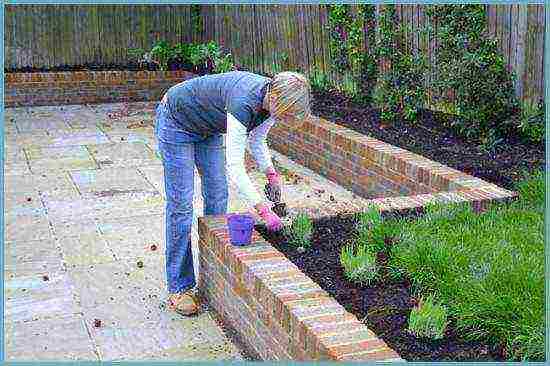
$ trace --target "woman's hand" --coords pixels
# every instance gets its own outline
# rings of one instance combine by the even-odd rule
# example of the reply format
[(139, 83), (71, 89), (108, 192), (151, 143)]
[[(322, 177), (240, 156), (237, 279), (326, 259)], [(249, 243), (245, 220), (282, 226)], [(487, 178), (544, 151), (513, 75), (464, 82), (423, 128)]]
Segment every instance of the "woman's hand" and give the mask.
[(257, 210), (260, 216), (266, 223), (268, 230), (273, 231), (278, 231), (282, 228), (282, 224), (281, 220), (271, 209), (267, 203), (261, 203), (256, 206), (256, 210)]

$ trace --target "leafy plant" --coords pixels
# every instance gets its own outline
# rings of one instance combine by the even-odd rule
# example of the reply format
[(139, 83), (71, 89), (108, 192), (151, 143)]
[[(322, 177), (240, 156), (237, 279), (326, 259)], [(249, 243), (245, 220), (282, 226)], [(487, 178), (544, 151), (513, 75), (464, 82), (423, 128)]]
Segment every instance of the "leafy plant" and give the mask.
[(378, 268), (376, 262), (376, 254), (365, 244), (360, 243), (358, 244), (349, 244), (343, 247), (342, 247), (340, 255), (340, 262), (344, 270), (344, 274), (346, 278), (353, 282), (361, 285), (370, 284), (376, 279), (378, 272)]
[(522, 101), (521, 104), (520, 112), (515, 114), (503, 122), (503, 129), (514, 131), (518, 131), (520, 135), (525, 141), (533, 143), (541, 143), (544, 141), (545, 133), (545, 105), (544, 100), (540, 100), (538, 103), (527, 101)]
[[(328, 11), (329, 17), (327, 26), (330, 37), (329, 46), (331, 61), (331, 67), (335, 73), (344, 75), (340, 89), (357, 102), (366, 104), (370, 102), (371, 94), (376, 78), (377, 64), (375, 56), (370, 51), (374, 44), (375, 32), (375, 6), (362, 4), (357, 6), (357, 14), (353, 15), (349, 5), (328, 5)], [(369, 48), (364, 43), (365, 37), (368, 41)]]
[(317, 68), (313, 68), (309, 76), (310, 83), (312, 90), (321, 92), (326, 91), (330, 88), (330, 80), (326, 74), (322, 71)]
[(172, 58), (174, 53), (172, 49), (166, 41), (159, 41), (154, 46), (151, 51), (151, 55), (153, 62), (157, 63), (162, 71), (168, 69), (168, 61)]
[(374, 206), (370, 206), (366, 211), (356, 214), (356, 242), (362, 245), (366, 245), (373, 253), (388, 252), (388, 241), (393, 239), (397, 236), (399, 229), (399, 219), (395, 218), (391, 218), (383, 219), (379, 210)]
[(439, 339), (443, 338), (447, 322), (447, 311), (445, 307), (435, 302), (433, 296), (429, 296), (425, 298), (421, 298), (418, 305), (412, 309), (409, 318), (409, 331), (417, 337), (427, 337), (435, 339)]
[(216, 73), (221, 73), (228, 72), (232, 70), (234, 70), (235, 67), (232, 59), (232, 55), (231, 54), (227, 54), (224, 56), (217, 56), (214, 60), (214, 70), (212, 70)]
[(294, 218), (290, 228), (290, 233), (291, 243), (297, 247), (305, 249), (309, 247), (311, 243), (311, 237), (313, 230), (313, 224), (311, 219), (306, 214), (300, 213)]
[(500, 123), (516, 112), (519, 106), (514, 91), (514, 75), (507, 70), (504, 58), (499, 51), (497, 41), (485, 35), (486, 19), (486, 10), (484, 5), (468, 5), (436, 5), (427, 7), (427, 15), (438, 24), (437, 35), (439, 42), (436, 60), (434, 65), (436, 77), (432, 86), (437, 93), (455, 104), (457, 117), (453, 124), (456, 131), (466, 137), (486, 139), (492, 129), (502, 135), (510, 132), (508, 123)]
[(380, 35), (376, 48), (378, 57), (382, 62), (384, 66), (379, 76), (373, 97), (374, 104), (380, 109), (382, 122), (392, 123), (399, 115), (411, 122), (415, 121), (418, 112), (423, 106), (426, 100), (426, 94), (423, 82), (423, 75), (426, 68), (426, 59), (422, 54), (412, 55), (406, 51), (401, 41), (404, 37), (404, 29), (396, 20), (395, 5), (385, 5), (382, 9), (379, 21)]
[(351, 73), (348, 72), (343, 75), (342, 80), (339, 86), (339, 89), (347, 96), (353, 99), (354, 99), (358, 98), (360, 91), (358, 84), (355, 80)]

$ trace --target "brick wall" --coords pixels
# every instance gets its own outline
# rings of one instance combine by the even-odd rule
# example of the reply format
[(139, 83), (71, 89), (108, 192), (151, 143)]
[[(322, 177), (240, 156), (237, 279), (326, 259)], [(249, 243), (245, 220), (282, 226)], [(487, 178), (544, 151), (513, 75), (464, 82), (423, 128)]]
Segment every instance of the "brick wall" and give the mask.
[(146, 101), (158, 101), (169, 87), (184, 80), (194, 77), (196, 75), (183, 71), (85, 71), (81, 72), (55, 72), (33, 73), (6, 73), (5, 78), (4, 102), (6, 107), (50, 105), (67, 104), (131, 102)]
[(199, 233), (200, 267), (199, 292), (225, 321), (238, 332), (247, 345), (264, 360), (393, 360), (401, 360), (399, 356), (353, 315), (345, 310), (339, 303), (304, 274), (280, 252), (254, 232), (252, 244), (245, 247), (237, 247), (230, 244), (224, 216), (209, 216), (199, 218)]
[(476, 201), (514, 197), (514, 193), (434, 161), (317, 117), (313, 117), (297, 129), (292, 129), (291, 124), (277, 123), (270, 132), (269, 141), (270, 147), (331, 180), (345, 187), (361, 197), (373, 199), (373, 202), (398, 202), (413, 197), (419, 197), (422, 205), (423, 198), (442, 197), (454, 197), (460, 200)]

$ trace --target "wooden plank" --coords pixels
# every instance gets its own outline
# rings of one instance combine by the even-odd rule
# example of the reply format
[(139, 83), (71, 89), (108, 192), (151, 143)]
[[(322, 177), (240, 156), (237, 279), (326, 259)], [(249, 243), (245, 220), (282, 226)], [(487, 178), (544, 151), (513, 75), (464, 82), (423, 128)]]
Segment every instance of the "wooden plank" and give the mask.
[(4, 39), (4, 43), (6, 47), (6, 52), (4, 62), (4, 68), (14, 69), (16, 67), (14, 50), (16, 46), (15, 43), (15, 33), (14, 29), (15, 25), (15, 7), (12, 5), (6, 5), (4, 9), (5, 9)]
[(23, 17), (23, 13), (24, 5), (19, 5), (15, 7), (14, 26), (14, 41), (15, 39), (14, 55), (16, 67), (17, 69), (21, 68), (25, 66), (21, 56), (23, 52), (22, 53), (22, 48), (25, 41), (22, 30)]
[(516, 85), (516, 95), (522, 97), (524, 93), (523, 88), (523, 81), (525, 70), (525, 47), (527, 32), (527, 5), (519, 5), (518, 8), (517, 29), (516, 30), (517, 34), (515, 54), (516, 62), (515, 61), (517, 78)]
[(498, 37), (497, 36), (497, 6), (495, 5), (486, 5), (487, 9), (487, 31), (488, 35), (494, 38)]
[(256, 70), (256, 59), (259, 58), (257, 47), (257, 33), (255, 29), (256, 16), (255, 13), (254, 5), (246, 5), (248, 14), (248, 28), (251, 39), (250, 43), (251, 45), (251, 57), (250, 62), (248, 66), (249, 70)]
[(536, 45), (536, 57), (535, 55), (536, 67), (533, 76), (535, 78), (534, 82), (535, 86), (534, 95), (534, 99), (536, 100), (545, 98), (545, 86), (544, 82), (545, 78), (544, 69), (544, 59), (545, 55), (544, 52), (545, 44), (544, 46), (545, 38), (544, 40), (545, 32), (545, 11), (543, 5), (537, 5), (538, 14), (537, 21), (537, 29), (536, 36), (537, 34)]
[(504, 16), (503, 43), (503, 52), (507, 66), (508, 70), (511, 70), (510, 64), (511, 56), (510, 48), (511, 28), (511, 9), (512, 5), (505, 5), (504, 8), (505, 11)]
[(518, 5), (512, 4), (510, 6), (510, 27), (509, 48), (510, 50), (508, 63), (511, 71), (516, 72), (517, 68), (516, 62), (517, 62), (516, 54), (517, 48), (518, 23)]
[(528, 5), (528, 30), (526, 40), (526, 71), (523, 78), (524, 90), (524, 98), (531, 100), (533, 98), (535, 93), (535, 89), (533, 81), (533, 77), (535, 69), (536, 42), (537, 38), (536, 32), (537, 30), (536, 24), (538, 19), (538, 7), (535, 5)]
[(78, 45), (74, 30), (74, 24), (72, 21), (74, 17), (73, 5), (64, 5), (62, 14), (63, 18), (63, 32), (65, 35), (64, 58), (65, 64), (72, 66), (76, 65), (75, 55)]

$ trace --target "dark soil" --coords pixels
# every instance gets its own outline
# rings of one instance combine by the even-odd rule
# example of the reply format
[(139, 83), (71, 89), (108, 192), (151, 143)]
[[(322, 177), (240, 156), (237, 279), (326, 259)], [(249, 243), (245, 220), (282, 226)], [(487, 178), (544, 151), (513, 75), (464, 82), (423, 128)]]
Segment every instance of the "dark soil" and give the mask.
[(412, 152), (507, 189), (513, 190), (515, 181), (521, 180), (524, 169), (531, 172), (535, 169), (543, 169), (545, 162), (545, 148), (544, 143), (537, 144), (527, 143), (516, 136), (509, 136), (492, 151), (485, 151), (479, 142), (469, 140), (461, 138), (448, 127), (451, 117), (443, 113), (426, 110), (422, 110), (415, 125), (404, 121), (398, 121), (391, 125), (383, 125), (380, 120), (380, 114), (377, 110), (354, 103), (339, 93), (332, 90), (328, 92), (313, 92), (312, 105), (313, 114), (377, 139)]
[[(303, 272), (318, 284), (350, 312), (363, 322), (403, 358), (408, 361), (505, 361), (502, 348), (482, 342), (470, 342), (461, 338), (452, 320), (446, 331), (444, 338), (439, 340), (417, 338), (407, 332), (410, 311), (417, 301), (412, 295), (410, 282), (406, 280), (397, 281), (391, 278), (386, 271), (382, 270), (376, 283), (366, 286), (355, 285), (345, 278), (339, 258), (341, 247), (351, 241), (354, 224), (352, 216), (342, 216), (338, 217), (329, 217), (314, 221), (314, 231), (310, 248), (305, 253), (297, 251), (289, 242), (287, 237), (281, 232), (275, 233), (269, 232), (262, 226), (255, 227), (263, 237), (279, 250)], [(388, 259), (380, 252), (377, 260), (382, 267)], [(387, 242), (391, 246), (391, 239)]]

